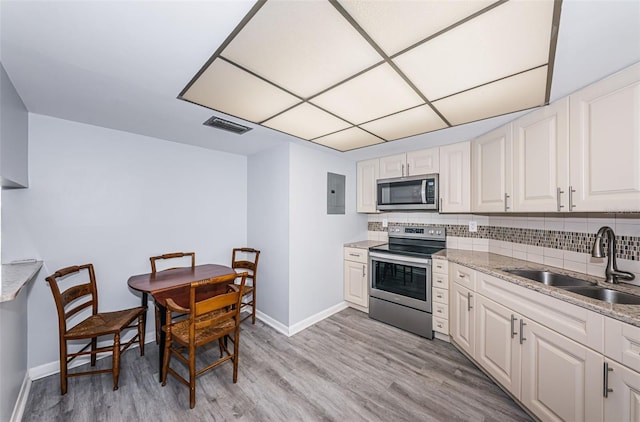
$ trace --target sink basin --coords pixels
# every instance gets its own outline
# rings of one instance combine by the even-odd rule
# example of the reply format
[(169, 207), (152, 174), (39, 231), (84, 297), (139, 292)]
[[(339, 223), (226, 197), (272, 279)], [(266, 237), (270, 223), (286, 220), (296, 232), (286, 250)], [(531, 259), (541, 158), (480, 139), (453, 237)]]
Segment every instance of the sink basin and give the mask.
[(504, 269), (505, 272), (542, 283), (549, 286), (559, 287), (578, 286), (594, 286), (595, 283), (561, 274), (546, 271), (522, 269)]
[(602, 287), (593, 286), (591, 287), (566, 287), (564, 290), (573, 292), (580, 295), (615, 304), (629, 304), (640, 305), (640, 296), (638, 296)]

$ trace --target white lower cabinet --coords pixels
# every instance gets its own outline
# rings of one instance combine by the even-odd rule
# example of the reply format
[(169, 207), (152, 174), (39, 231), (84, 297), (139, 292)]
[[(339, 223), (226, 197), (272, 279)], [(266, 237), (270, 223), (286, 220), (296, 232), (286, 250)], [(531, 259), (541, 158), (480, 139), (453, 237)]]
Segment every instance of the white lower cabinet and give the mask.
[(521, 357), (521, 349), (519, 333), (520, 316), (509, 309), (479, 294), (476, 299), (476, 338), (475, 359), (487, 372), (516, 398), (520, 399)]
[(603, 416), (603, 400), (601, 387), (603, 383), (603, 356), (533, 321), (526, 320), (524, 324), (523, 338), (521, 402), (538, 417), (544, 421), (601, 421)]
[(606, 382), (603, 384), (603, 397), (605, 393), (604, 388), (608, 389), (604, 401), (604, 421), (640, 421), (640, 374), (630, 369), (606, 358), (604, 371), (607, 371)]
[(450, 303), (451, 309), (449, 325), (450, 334), (455, 343), (471, 356), (473, 357), (475, 349), (474, 296), (475, 292), (457, 283), (452, 283), (450, 290)]
[(367, 267), (368, 251), (364, 249), (344, 247), (344, 298), (351, 306), (363, 311), (368, 311), (368, 269)]

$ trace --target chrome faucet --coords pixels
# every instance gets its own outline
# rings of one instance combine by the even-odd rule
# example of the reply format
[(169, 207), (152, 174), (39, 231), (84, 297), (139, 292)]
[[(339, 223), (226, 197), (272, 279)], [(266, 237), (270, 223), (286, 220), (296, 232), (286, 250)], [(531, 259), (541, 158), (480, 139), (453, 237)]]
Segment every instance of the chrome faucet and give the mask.
[(618, 280), (632, 281), (636, 276), (632, 273), (618, 270), (615, 255), (616, 246), (615, 235), (612, 229), (607, 226), (603, 226), (597, 232), (595, 241), (593, 245), (591, 253), (592, 257), (600, 258), (604, 257), (603, 239), (605, 235), (608, 241), (607, 264), (605, 272), (606, 282), (611, 283), (618, 283)]

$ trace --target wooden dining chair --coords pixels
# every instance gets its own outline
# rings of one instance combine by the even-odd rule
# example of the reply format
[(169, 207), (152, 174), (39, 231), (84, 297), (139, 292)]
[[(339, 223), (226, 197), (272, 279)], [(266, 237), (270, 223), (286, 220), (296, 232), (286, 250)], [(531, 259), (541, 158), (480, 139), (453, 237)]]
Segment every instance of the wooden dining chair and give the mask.
[[(155, 273), (158, 271), (158, 267), (161, 266), (160, 271), (165, 271), (170, 269), (179, 268), (174, 265), (187, 263), (190, 257), (191, 268), (195, 268), (195, 252), (176, 252), (174, 253), (169, 253), (157, 256), (150, 257), (151, 269), (151, 273)], [(156, 303), (154, 307), (155, 324), (156, 330), (155, 332), (156, 336), (155, 338), (156, 344), (159, 344), (160, 328), (161, 330), (160, 324), (159, 309)], [(187, 260), (183, 259), (187, 257)]]
[(257, 287), (256, 283), (257, 279), (257, 273), (260, 251), (252, 248), (234, 248), (232, 251), (232, 268), (235, 270), (247, 271), (247, 278), (250, 284), (246, 285), (244, 291), (244, 299), (241, 306), (244, 308), (251, 306), (251, 313), (248, 315), (242, 318), (242, 322), (252, 316), (252, 323), (255, 324), (256, 316), (256, 307)]
[[(67, 267), (57, 271), (46, 279), (50, 286), (53, 294), (58, 314), (59, 330), (60, 374), (61, 394), (67, 394), (67, 381), (69, 377), (99, 373), (112, 372), (114, 390), (118, 389), (120, 354), (127, 349), (138, 339), (141, 357), (144, 355), (144, 327), (143, 316), (146, 312), (146, 307), (139, 307), (111, 312), (98, 312), (98, 295), (93, 264)], [(68, 365), (75, 357), (83, 355), (90, 355), (91, 367), (96, 366), (96, 354), (112, 351), (112, 364), (110, 369), (96, 370), (68, 373)], [(67, 342), (72, 340), (91, 340), (80, 351), (72, 353), (68, 351)], [(121, 345), (121, 332), (137, 327), (137, 333), (126, 344)], [(113, 336), (113, 344), (109, 346), (97, 347), (97, 339), (101, 336)], [(89, 281), (78, 283), (78, 278), (73, 276), (77, 274), (84, 274), (84, 269), (89, 274)], [(91, 314), (77, 323), (79, 313), (86, 309), (91, 309)], [(60, 282), (69, 283), (69, 287), (62, 290)], [(133, 323), (137, 319), (137, 324)]]
[[(181, 382), (189, 387), (190, 393), (190, 408), (195, 407), (195, 383), (196, 377), (228, 360), (233, 360), (233, 382), (237, 383), (240, 321), (240, 306), (247, 273), (222, 276), (190, 283), (189, 308), (185, 308), (175, 303), (171, 297), (166, 300), (167, 314), (167, 321), (170, 321), (171, 312), (179, 312), (188, 314), (188, 318), (178, 321), (169, 322), (164, 328), (166, 337), (162, 375), (162, 386), (166, 385), (167, 373), (171, 374)], [(216, 340), (219, 342), (220, 355), (219, 359), (203, 368), (196, 371), (195, 358), (196, 348)], [(198, 289), (209, 287), (213, 284), (225, 284), (232, 283), (226, 286), (226, 293), (203, 299), (197, 301)], [(169, 365), (173, 355), (188, 366), (189, 380), (184, 378)], [(225, 337), (232, 335), (233, 353), (229, 351)], [(239, 285), (233, 284), (237, 277), (242, 278)]]

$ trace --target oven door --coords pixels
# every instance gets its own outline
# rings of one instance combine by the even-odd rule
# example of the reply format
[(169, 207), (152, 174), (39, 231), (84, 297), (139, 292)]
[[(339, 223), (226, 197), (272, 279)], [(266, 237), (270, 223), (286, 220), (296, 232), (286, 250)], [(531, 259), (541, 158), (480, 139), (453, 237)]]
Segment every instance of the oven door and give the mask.
[(370, 296), (431, 313), (431, 258), (417, 258), (398, 255), (378, 253), (370, 251)]

